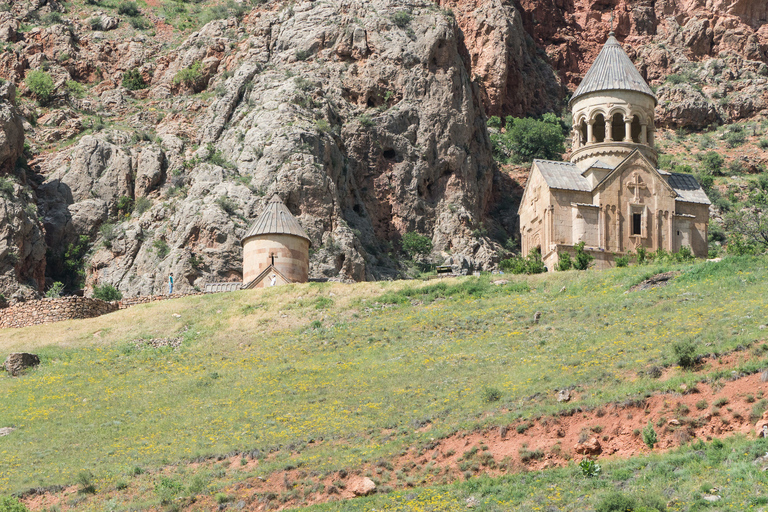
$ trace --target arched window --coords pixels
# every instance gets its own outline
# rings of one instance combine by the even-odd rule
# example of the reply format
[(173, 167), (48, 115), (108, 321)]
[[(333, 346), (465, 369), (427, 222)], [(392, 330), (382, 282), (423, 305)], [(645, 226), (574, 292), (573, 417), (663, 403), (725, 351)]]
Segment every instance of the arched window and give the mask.
[(626, 136), (626, 131), (624, 119), (624, 115), (621, 113), (615, 113), (612, 117), (612, 139), (615, 141), (623, 141)]
[(579, 125), (578, 132), (579, 147), (583, 147), (587, 142), (587, 123), (583, 119)]
[(641, 128), (641, 124), (638, 116), (636, 114), (633, 118), (631, 126), (631, 134), (633, 142), (640, 143)]
[(605, 123), (605, 119), (602, 113), (595, 116), (593, 128), (593, 136), (596, 143), (604, 142), (605, 138), (605, 130), (606, 128)]

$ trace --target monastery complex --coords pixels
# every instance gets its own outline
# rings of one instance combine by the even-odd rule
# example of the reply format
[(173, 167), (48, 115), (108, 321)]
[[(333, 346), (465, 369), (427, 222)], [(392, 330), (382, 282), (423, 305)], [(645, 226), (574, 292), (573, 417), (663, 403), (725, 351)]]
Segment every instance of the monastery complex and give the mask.
[(687, 246), (696, 257), (706, 257), (708, 250), (709, 199), (694, 177), (688, 174), (672, 173), (657, 168), (658, 154), (654, 146), (654, 109), (657, 103), (655, 95), (611, 33), (603, 48), (569, 103), (573, 118), (572, 154), (569, 162), (535, 160), (519, 207), (522, 254), (538, 249), (546, 266), (551, 270), (555, 269), (561, 252), (574, 253), (574, 246), (584, 241), (584, 250), (594, 256), (597, 269), (613, 266), (614, 257), (636, 252), (641, 247), (649, 251), (663, 250), (675, 252)]

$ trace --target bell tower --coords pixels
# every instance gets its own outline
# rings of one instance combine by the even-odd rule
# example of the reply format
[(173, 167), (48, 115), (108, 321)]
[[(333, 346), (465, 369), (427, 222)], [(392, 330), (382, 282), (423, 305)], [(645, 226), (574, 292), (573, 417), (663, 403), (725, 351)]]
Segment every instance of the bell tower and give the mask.
[(583, 171), (602, 164), (613, 169), (637, 148), (653, 165), (657, 165), (658, 155), (654, 147), (654, 109), (657, 103), (656, 97), (611, 32), (597, 58), (574, 93), (569, 103), (573, 120), (573, 135), (571, 161)]

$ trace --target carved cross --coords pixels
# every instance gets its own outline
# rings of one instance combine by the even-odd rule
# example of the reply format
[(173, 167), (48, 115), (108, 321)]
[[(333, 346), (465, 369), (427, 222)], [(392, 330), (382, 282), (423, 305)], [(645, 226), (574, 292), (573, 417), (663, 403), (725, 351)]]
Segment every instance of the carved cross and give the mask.
[(634, 173), (632, 181), (626, 187), (631, 190), (634, 189), (633, 192), (634, 195), (633, 200), (635, 202), (639, 202), (639, 195), (641, 189), (647, 189), (647, 187), (641, 180), (638, 173)]

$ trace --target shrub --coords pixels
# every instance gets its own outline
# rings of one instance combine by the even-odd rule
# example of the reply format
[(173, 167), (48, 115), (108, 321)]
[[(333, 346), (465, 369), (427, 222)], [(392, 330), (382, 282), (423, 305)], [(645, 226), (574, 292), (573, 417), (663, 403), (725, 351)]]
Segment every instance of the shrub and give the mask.
[(559, 258), (557, 270), (562, 271), (566, 271), (572, 268), (573, 264), (570, 253), (564, 252), (559, 254)]
[(502, 161), (509, 161), (517, 163), (531, 162), (534, 158), (549, 159), (559, 158), (565, 150), (564, 143), (565, 138), (563, 128), (559, 119), (553, 114), (545, 114), (541, 120), (530, 118), (514, 118), (510, 116), (506, 118), (505, 132), (491, 135), (495, 157)]
[(702, 400), (697, 401), (695, 405), (698, 410), (703, 410), (707, 408), (708, 406), (708, 402), (704, 399), (700, 399)]
[(44, 71), (35, 70), (28, 73), (25, 79), (25, 83), (30, 90), (37, 98), (43, 104), (48, 102), (55, 88), (52, 77)]
[(16, 499), (8, 496), (0, 496), (0, 512), (29, 512), (29, 509), (23, 504)]
[(481, 395), (482, 395), (482, 399), (484, 403), (488, 403), (495, 402), (500, 400), (502, 395), (500, 390), (494, 387), (483, 387)]
[(226, 196), (221, 196), (215, 201), (218, 206), (225, 212), (230, 215), (235, 214), (237, 206), (233, 200)]
[(94, 286), (93, 297), (94, 298), (106, 301), (114, 301), (122, 299), (122, 293), (113, 286), (109, 284), (105, 284), (101, 286)]
[(139, 215), (140, 215), (147, 211), (151, 206), (151, 202), (149, 198), (145, 197), (140, 197), (135, 200), (134, 207), (134, 212)]
[(684, 369), (689, 369), (693, 367), (695, 363), (695, 354), (696, 344), (691, 340), (679, 340), (673, 344), (673, 353), (677, 364)]
[(202, 74), (201, 69), (202, 65), (200, 61), (195, 61), (192, 65), (177, 72), (173, 79), (173, 84), (183, 84), (189, 87), (194, 87), (198, 81), (202, 78)]
[(123, 1), (118, 5), (117, 9), (117, 13), (120, 15), (130, 16), (133, 17), (141, 15), (137, 3), (132, 1)]
[(403, 235), (401, 242), (403, 251), (412, 259), (419, 255), (423, 256), (428, 254), (432, 251), (433, 247), (431, 239), (416, 232), (408, 232)]
[(89, 471), (82, 471), (77, 475), (76, 480), (80, 487), (78, 490), (78, 493), (85, 494), (96, 494), (96, 489), (92, 482), (93, 474)]
[(584, 270), (588, 269), (591, 263), (595, 259), (592, 255), (584, 251), (585, 242), (583, 241), (578, 244), (575, 247), (576, 254), (574, 263), (573, 264), (575, 269), (580, 270)]
[(541, 258), (541, 255), (538, 249), (532, 249), (526, 258), (519, 255), (501, 261), (499, 265), (502, 270), (514, 274), (536, 274), (545, 272), (547, 270)]
[(684, 75), (680, 74), (669, 74), (665, 79), (665, 83), (669, 83), (673, 85), (675, 85), (687, 82), (687, 78)]
[(4, 194), (10, 198), (12, 198), (14, 193), (14, 182), (10, 179), (4, 177), (0, 177), (0, 193)]
[(402, 29), (408, 26), (412, 20), (412, 15), (407, 11), (399, 11), (394, 13), (391, 18), (393, 23), (398, 27)]
[(48, 13), (43, 16), (41, 20), (44, 24), (49, 25), (58, 24), (62, 22), (62, 18), (61, 13), (55, 11), (51, 11), (53, 12)]
[(629, 263), (629, 257), (628, 255), (624, 255), (622, 256), (618, 256), (614, 259), (616, 266), (621, 268), (623, 267), (627, 267)]
[(123, 214), (130, 214), (133, 210), (133, 199), (127, 196), (121, 196), (116, 206), (118, 211)]
[(370, 116), (364, 114), (359, 117), (359, 120), (362, 126), (366, 127), (370, 127), (374, 126), (375, 123), (373, 121), (370, 117)]
[(66, 86), (71, 95), (77, 98), (83, 98), (86, 93), (86, 88), (81, 84), (73, 80), (69, 80), (66, 82)]
[(523, 444), (518, 452), (522, 462), (528, 462), (534, 460), (538, 460), (544, 457), (544, 453), (541, 449), (529, 450), (527, 444)]
[(651, 422), (649, 421), (646, 427), (642, 430), (643, 439), (644, 443), (650, 448), (648, 449), (653, 449), (658, 440), (657, 438), (657, 434)]
[(728, 147), (733, 148), (737, 147), (743, 144), (746, 140), (745, 134), (741, 130), (737, 131), (731, 131), (725, 136), (725, 140)]
[(133, 69), (126, 71), (123, 75), (122, 82), (122, 86), (129, 90), (139, 90), (144, 89), (148, 87), (141, 74), (137, 69)]
[(154, 250), (156, 250), (158, 255), (160, 259), (164, 259), (170, 252), (170, 248), (167, 243), (164, 239), (157, 239), (153, 241), (153, 246)]
[(595, 477), (600, 473), (601, 469), (600, 465), (596, 461), (586, 458), (579, 463), (579, 467), (581, 471), (583, 476), (588, 477)]
[(88, 21), (89, 26), (90, 26), (92, 31), (103, 31), (103, 27), (100, 16), (93, 16), (95, 17), (91, 17)]
[(63, 283), (56, 281), (58, 282), (54, 282), (47, 292), (45, 296), (48, 298), (59, 298), (63, 291), (64, 287)]
[(111, 248), (112, 242), (117, 236), (117, 231), (114, 224), (108, 222), (100, 225), (99, 231), (102, 237), (103, 242), (105, 247)]
[(722, 168), (724, 161), (723, 157), (718, 153), (714, 151), (710, 151), (701, 156), (702, 165), (704, 170), (713, 175), (719, 174)]
[(768, 139), (761, 139), (758, 141), (758, 145), (761, 149), (765, 150), (768, 149)]

